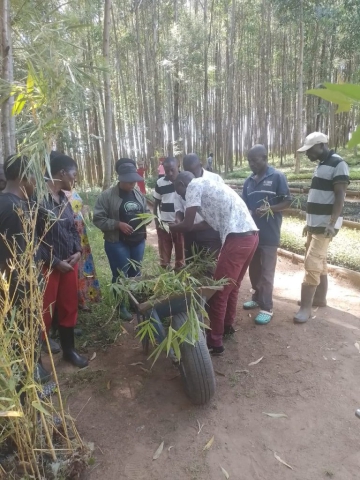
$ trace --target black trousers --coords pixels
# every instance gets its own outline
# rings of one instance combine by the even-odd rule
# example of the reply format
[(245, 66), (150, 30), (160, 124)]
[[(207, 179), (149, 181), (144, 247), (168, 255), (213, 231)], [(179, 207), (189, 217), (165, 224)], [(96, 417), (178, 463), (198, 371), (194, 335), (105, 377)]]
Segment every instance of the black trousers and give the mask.
[(277, 260), (277, 246), (273, 246), (259, 245), (255, 252), (249, 267), (249, 275), (252, 287), (255, 292), (252, 297), (252, 300), (257, 302), (262, 310), (269, 311), (273, 310), (273, 298), (272, 300), (275, 271)]
[(192, 256), (192, 249), (199, 253), (202, 250), (207, 253), (212, 253), (216, 256), (219, 252), (222, 246), (220, 236), (218, 232), (211, 228), (209, 229), (200, 231), (188, 232), (184, 233), (184, 243), (185, 257), (186, 259)]

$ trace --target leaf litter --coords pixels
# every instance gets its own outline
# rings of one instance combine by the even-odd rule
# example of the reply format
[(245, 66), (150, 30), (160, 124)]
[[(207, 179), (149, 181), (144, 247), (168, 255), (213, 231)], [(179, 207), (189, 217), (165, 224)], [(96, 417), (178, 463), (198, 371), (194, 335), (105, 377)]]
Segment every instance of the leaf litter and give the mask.
[(163, 440), (155, 452), (153, 456), (153, 460), (154, 460), (158, 459), (161, 454), (163, 450), (164, 445), (164, 441)]
[(292, 470), (293, 470), (293, 467), (288, 464), (278, 456), (276, 452), (274, 452), (274, 457), (281, 463), (288, 468)]
[(213, 436), (204, 447), (203, 450), (204, 451), (209, 450), (213, 444), (214, 440), (214, 436)]
[(251, 366), (256, 365), (262, 361), (264, 357), (263, 355), (262, 357), (261, 357), (257, 360), (248, 364), (248, 366)]
[(230, 477), (227, 471), (220, 465), (221, 470), (224, 475), (226, 479), (229, 479)]
[(285, 414), (281, 413), (272, 413), (262, 412), (263, 414), (268, 416), (272, 418), (287, 418), (289, 417)]

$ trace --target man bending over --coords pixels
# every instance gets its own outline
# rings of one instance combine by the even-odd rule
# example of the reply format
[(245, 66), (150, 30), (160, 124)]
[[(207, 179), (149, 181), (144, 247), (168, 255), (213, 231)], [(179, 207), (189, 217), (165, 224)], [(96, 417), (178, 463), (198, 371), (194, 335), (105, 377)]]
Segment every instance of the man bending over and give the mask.
[(229, 187), (223, 183), (204, 178), (195, 178), (191, 172), (181, 172), (175, 180), (175, 189), (184, 200), (186, 196), (186, 209), (183, 222), (170, 226), (170, 230), (174, 232), (189, 232), (193, 227), (195, 217), (198, 211), (203, 218), (214, 230), (219, 231), (222, 247), (214, 275), (215, 279), (229, 278), (229, 283), (222, 291), (216, 292), (209, 302), (210, 331), (207, 337), (207, 341), (210, 352), (215, 355), (220, 355), (224, 352), (223, 341), (223, 334), (233, 334), (239, 287), (258, 244), (258, 230), (243, 200)]

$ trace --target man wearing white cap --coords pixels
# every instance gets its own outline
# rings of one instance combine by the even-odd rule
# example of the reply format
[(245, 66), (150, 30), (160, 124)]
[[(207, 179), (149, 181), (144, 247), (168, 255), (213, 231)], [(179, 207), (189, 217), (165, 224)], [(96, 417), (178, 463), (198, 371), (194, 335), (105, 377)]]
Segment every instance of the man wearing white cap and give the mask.
[(328, 138), (324, 133), (314, 132), (306, 137), (304, 144), (298, 151), (305, 152), (311, 162), (318, 161), (312, 180), (307, 202), (306, 226), (303, 235), (307, 235), (305, 265), (305, 275), (302, 286), (301, 294), (300, 309), (294, 318), (294, 323), (305, 323), (311, 316), (311, 306), (326, 306), (327, 280), (327, 254), (329, 243), (341, 227), (343, 222), (342, 213), (347, 186), (349, 182), (349, 171), (347, 163), (338, 155), (328, 148)]

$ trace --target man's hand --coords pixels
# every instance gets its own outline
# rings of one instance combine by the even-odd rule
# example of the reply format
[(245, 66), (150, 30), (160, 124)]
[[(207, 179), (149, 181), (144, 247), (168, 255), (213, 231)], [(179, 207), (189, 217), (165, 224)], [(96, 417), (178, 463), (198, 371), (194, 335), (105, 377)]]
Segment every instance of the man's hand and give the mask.
[(262, 207), (261, 208), (257, 208), (255, 211), (255, 213), (256, 215), (261, 217), (267, 214), (267, 212), (270, 212), (271, 210), (270, 208)]
[(68, 273), (72, 271), (74, 271), (73, 267), (68, 263), (65, 261), (60, 261), (55, 267), (56, 269), (62, 273)]
[(78, 263), (81, 257), (81, 253), (80, 252), (76, 252), (76, 253), (72, 255), (67, 259), (64, 261), (67, 263), (72, 267)]
[(132, 234), (134, 230), (133, 227), (128, 224), (123, 222), (119, 222), (119, 230), (126, 235), (130, 235)]
[(331, 238), (335, 236), (336, 235), (336, 231), (333, 225), (330, 224), (325, 227), (324, 236), (327, 238)]
[(302, 237), (307, 237), (308, 231), (308, 227), (309, 226), (305, 225), (302, 232)]

